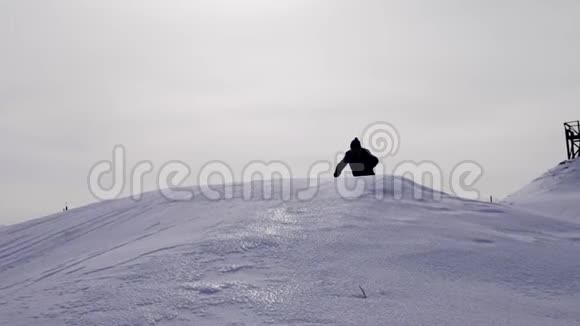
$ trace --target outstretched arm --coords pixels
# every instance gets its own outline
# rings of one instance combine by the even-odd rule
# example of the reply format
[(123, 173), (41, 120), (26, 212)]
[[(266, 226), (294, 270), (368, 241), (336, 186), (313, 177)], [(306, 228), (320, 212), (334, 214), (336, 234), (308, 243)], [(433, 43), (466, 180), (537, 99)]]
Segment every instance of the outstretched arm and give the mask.
[(379, 159), (375, 156), (371, 154), (371, 160), (370, 158), (371, 168), (377, 167), (376, 166), (378, 165), (379, 161)]
[(335, 171), (334, 176), (336, 178), (340, 176), (343, 170), (346, 166), (347, 164), (344, 159), (340, 162), (339, 162), (337, 166)]

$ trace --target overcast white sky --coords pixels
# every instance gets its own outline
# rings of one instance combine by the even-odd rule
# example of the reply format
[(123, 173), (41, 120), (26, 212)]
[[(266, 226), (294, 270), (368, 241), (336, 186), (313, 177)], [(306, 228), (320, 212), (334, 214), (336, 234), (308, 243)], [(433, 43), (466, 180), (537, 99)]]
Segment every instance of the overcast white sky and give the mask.
[(433, 160), (447, 171), (456, 163), (470, 158), (485, 167), (485, 175), (478, 185), (483, 195), (505, 196), (565, 158), (562, 122), (580, 118), (580, 3), (576, 0), (395, 1), (377, 0), (157, 0), (122, 1), (116, 0), (0, 0), (0, 225), (58, 212), (67, 200), (73, 208), (93, 201), (85, 181), (90, 167), (98, 161), (110, 158), (114, 144), (124, 144), (132, 162), (147, 159), (159, 164), (169, 160), (183, 160), (195, 168), (210, 160), (223, 159), (238, 173), (249, 160), (284, 160), (300, 176), (314, 160), (333, 159), (335, 152), (347, 149), (351, 139), (374, 121), (389, 121), (398, 128), (402, 138), (400, 155), (386, 164), (407, 160)]

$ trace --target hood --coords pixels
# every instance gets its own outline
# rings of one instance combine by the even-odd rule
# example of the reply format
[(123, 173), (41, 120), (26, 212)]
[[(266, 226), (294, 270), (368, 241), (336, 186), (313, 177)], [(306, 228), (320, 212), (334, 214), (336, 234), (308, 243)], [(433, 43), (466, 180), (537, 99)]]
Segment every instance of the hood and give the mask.
[(362, 147), (360, 142), (357, 137), (351, 142), (350, 146), (351, 150), (360, 150)]

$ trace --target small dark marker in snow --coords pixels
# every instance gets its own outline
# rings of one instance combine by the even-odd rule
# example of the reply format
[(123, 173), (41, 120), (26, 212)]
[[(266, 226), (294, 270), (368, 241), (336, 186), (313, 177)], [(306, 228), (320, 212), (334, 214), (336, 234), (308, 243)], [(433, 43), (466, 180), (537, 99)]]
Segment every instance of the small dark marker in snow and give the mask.
[(366, 299), (368, 298), (366, 293), (364, 289), (363, 290), (362, 286), (359, 286), (360, 289), (363, 295), (363, 298)]

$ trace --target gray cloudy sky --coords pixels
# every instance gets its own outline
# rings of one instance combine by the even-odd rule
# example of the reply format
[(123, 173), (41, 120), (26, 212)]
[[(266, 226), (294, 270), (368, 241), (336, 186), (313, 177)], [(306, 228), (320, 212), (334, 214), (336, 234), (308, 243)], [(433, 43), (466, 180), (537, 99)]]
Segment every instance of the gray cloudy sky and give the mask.
[(434, 160), (448, 172), (455, 163), (468, 159), (478, 161), (486, 170), (478, 186), (483, 195), (505, 196), (565, 158), (562, 122), (580, 118), (580, 4), (577, 0), (394, 1), (378, 0), (157, 0), (122, 1), (116, 0), (0, 0), (0, 224), (7, 224), (59, 211), (67, 200), (73, 208), (93, 201), (85, 181), (90, 167), (98, 161), (110, 158), (114, 144), (125, 144), (131, 162), (148, 159), (157, 164), (170, 160), (183, 160), (195, 168), (210, 160), (219, 159), (230, 163), (238, 173), (247, 161), (278, 159), (287, 162), (298, 176), (304, 174), (309, 164), (320, 159), (331, 159), (370, 123), (381, 120), (395, 124), (402, 137), (400, 154), (387, 165), (404, 160)]

